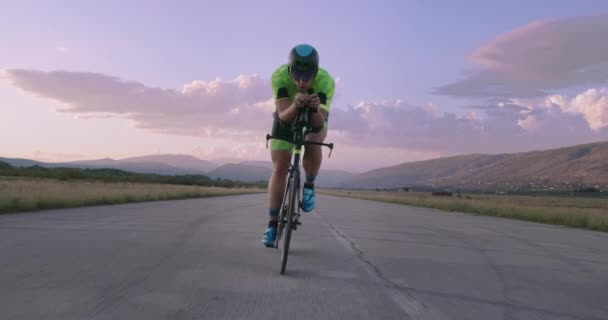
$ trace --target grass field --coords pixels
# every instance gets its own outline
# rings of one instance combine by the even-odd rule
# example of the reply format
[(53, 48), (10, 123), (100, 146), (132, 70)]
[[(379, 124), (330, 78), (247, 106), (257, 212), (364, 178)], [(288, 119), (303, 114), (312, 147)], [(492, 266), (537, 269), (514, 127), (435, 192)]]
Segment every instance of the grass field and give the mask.
[(551, 196), (488, 195), (478, 194), (464, 194), (459, 199), (455, 194), (451, 197), (445, 196), (433, 196), (429, 193), (409, 192), (353, 191), (319, 190), (319, 193), (340, 196), (432, 208), (448, 211), (461, 212), (482, 215), (516, 219), (588, 229), (608, 232), (608, 198)]
[(230, 188), (208, 187), (139, 183), (110, 183), (87, 181), (63, 181), (52, 179), (47, 179), (0, 177), (0, 213), (45, 209), (74, 207), (94, 205), (116, 204), (143, 201), (168, 200), (202, 197), (266, 192), (266, 189), (252, 188)]

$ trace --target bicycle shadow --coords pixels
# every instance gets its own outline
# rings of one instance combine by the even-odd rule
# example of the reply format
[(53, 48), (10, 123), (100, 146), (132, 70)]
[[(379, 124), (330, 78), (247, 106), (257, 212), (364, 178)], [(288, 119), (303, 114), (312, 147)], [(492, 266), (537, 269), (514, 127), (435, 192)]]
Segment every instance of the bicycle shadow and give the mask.
[(289, 267), (286, 271), (286, 275), (291, 278), (297, 280), (308, 280), (315, 279), (323, 281), (326, 283), (349, 283), (360, 282), (362, 281), (361, 276), (354, 272), (345, 271), (320, 269), (318, 268), (307, 266), (294, 266), (290, 269)]
[(308, 257), (319, 256), (319, 254), (318, 250), (314, 250), (314, 248), (304, 247), (299, 247), (301, 248), (295, 247), (296, 248), (291, 247), (289, 251), (289, 256), (292, 257)]

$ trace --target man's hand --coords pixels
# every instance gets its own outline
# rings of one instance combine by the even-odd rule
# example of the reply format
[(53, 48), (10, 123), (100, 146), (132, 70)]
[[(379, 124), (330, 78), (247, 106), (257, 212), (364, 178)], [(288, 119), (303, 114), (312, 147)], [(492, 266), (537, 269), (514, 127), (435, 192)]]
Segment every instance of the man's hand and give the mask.
[(308, 102), (308, 98), (306, 94), (301, 93), (297, 93), (294, 98), (294, 102), (295, 107), (299, 109), (304, 107), (306, 106)]
[(311, 94), (309, 95), (308, 96), (308, 105), (310, 109), (317, 111), (318, 109), (320, 104), (320, 100), (317, 94)]

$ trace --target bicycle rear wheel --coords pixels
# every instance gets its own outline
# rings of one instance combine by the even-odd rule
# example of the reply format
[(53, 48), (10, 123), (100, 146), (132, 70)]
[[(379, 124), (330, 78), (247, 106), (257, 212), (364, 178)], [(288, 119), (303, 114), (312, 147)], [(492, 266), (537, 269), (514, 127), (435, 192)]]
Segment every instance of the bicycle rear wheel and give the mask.
[(295, 212), (297, 204), (297, 195), (299, 183), (299, 175), (296, 171), (296, 174), (292, 176), (292, 183), (289, 188), (288, 195), (289, 202), (288, 207), (286, 218), (285, 229), (285, 237), (284, 239), (281, 257), (281, 269), (280, 274), (284, 275), (288, 258), (291, 236), (292, 231), (293, 227)]

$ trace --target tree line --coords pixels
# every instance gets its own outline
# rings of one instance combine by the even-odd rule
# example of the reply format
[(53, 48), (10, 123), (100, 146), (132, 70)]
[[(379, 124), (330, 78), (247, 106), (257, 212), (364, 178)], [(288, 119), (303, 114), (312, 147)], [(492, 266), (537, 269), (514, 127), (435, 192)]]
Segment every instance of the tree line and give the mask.
[(92, 180), (108, 182), (125, 182), (158, 183), (184, 185), (211, 186), (228, 188), (241, 187), (266, 187), (267, 182), (263, 181), (252, 183), (219, 178), (213, 179), (204, 175), (165, 175), (145, 173), (135, 173), (116, 169), (64, 168), (48, 168), (37, 165), (26, 167), (15, 167), (8, 163), (0, 161), (0, 176), (26, 177), (33, 178), (47, 178), (56, 179), (64, 181), (71, 180)]

